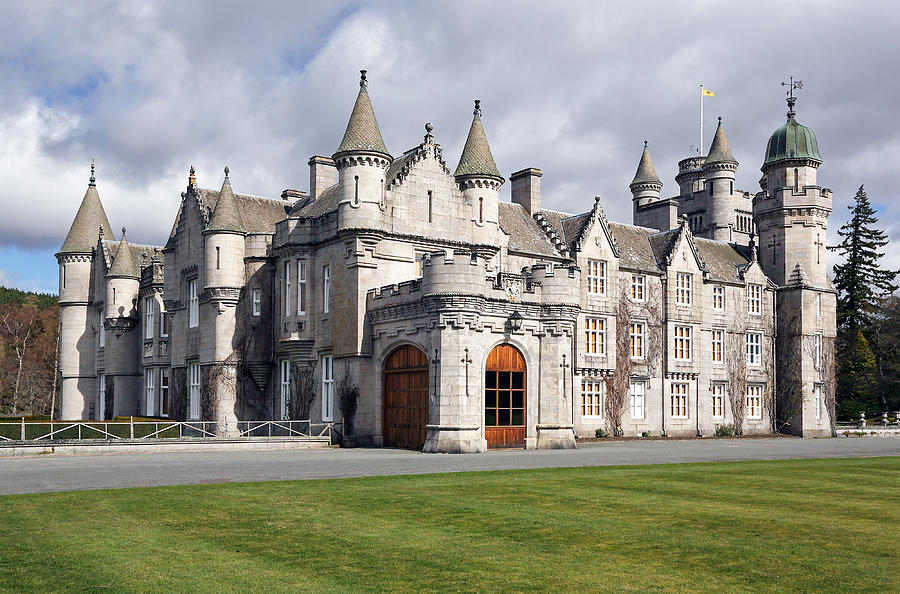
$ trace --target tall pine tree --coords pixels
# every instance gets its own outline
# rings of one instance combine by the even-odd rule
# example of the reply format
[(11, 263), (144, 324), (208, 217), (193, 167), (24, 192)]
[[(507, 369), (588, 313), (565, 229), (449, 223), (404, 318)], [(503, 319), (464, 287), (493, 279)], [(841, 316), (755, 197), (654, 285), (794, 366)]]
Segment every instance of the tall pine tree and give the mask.
[(838, 413), (845, 418), (857, 415), (859, 410), (866, 410), (870, 415), (889, 405), (876, 380), (876, 369), (882, 369), (881, 361), (876, 361), (883, 353), (873, 354), (869, 344), (874, 338), (876, 344), (883, 341), (876, 329), (879, 310), (887, 296), (897, 290), (895, 282), (898, 272), (881, 268), (878, 263), (884, 256), (883, 248), (889, 243), (886, 234), (875, 226), (878, 221), (862, 185), (848, 207), (853, 216), (837, 231), (842, 240), (837, 246), (829, 246), (829, 250), (836, 251), (844, 258), (844, 263), (833, 266), (834, 284), (837, 290), (838, 358), (840, 362), (838, 377)]

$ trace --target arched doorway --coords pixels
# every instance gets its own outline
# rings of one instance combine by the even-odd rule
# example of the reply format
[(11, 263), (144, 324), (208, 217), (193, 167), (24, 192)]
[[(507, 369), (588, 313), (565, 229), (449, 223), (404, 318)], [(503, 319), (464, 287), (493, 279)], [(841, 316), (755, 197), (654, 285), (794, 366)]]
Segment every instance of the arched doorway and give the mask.
[(485, 437), (489, 447), (523, 447), (525, 443), (526, 428), (525, 423), (526, 397), (526, 364), (523, 356), (514, 346), (504, 344), (496, 346), (489, 354), (485, 368)]
[(386, 359), (382, 377), (383, 415), (383, 445), (422, 450), (425, 442), (428, 417), (428, 365), (426, 353), (413, 346), (405, 345), (394, 350)]

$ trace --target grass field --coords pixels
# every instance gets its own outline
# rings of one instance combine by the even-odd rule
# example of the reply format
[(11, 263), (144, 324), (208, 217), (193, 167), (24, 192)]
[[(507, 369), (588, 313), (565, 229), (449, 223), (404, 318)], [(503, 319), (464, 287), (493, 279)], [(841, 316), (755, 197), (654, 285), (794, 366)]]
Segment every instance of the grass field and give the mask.
[(900, 513), (900, 457), (532, 470), (288, 482), (231, 484), (0, 496), (0, 591), (210, 591), (510, 591), (687, 590), (900, 591), (900, 552), (897, 524)]

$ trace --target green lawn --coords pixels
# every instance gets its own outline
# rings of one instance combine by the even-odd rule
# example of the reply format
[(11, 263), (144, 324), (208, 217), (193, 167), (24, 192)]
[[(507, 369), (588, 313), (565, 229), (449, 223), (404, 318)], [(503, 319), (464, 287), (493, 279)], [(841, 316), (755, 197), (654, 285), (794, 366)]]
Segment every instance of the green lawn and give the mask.
[(0, 590), (9, 591), (292, 591), (430, 590), (503, 591), (691, 590), (900, 591), (900, 545), (897, 537), (900, 514), (900, 457), (559, 469), (170, 487), (0, 497)]

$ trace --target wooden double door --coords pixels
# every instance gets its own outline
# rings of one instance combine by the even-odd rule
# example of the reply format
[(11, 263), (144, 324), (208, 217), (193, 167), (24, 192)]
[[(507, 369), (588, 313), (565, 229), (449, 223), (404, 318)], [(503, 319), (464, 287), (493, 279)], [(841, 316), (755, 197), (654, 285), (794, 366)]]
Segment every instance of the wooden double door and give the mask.
[(485, 406), (484, 413), (485, 437), (489, 447), (524, 447), (526, 432), (525, 414), (526, 410), (526, 365), (523, 355), (512, 345), (498, 345), (489, 354), (485, 368)]
[(385, 362), (382, 378), (383, 415), (383, 445), (421, 450), (425, 442), (428, 419), (428, 365), (426, 353), (413, 346), (406, 344), (393, 351)]

